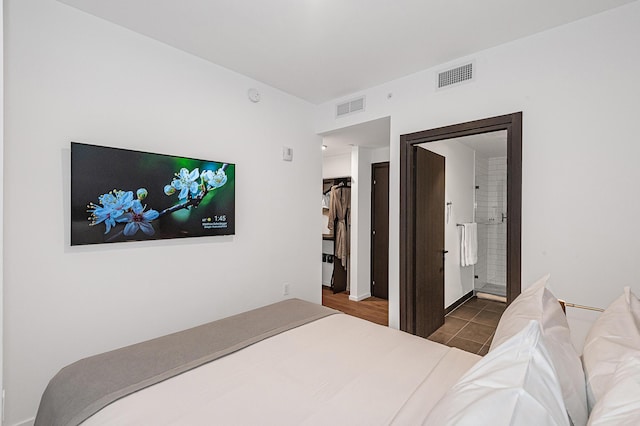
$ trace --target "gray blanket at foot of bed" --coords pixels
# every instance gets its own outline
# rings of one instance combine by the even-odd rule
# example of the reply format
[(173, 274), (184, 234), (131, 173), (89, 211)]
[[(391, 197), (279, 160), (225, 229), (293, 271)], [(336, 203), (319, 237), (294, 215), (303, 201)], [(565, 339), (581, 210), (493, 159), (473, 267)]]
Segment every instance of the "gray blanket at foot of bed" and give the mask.
[(42, 397), (35, 422), (36, 426), (77, 425), (107, 405), (125, 396), (241, 349), (259, 341), (337, 312), (325, 307), (296, 299), (291, 299), (179, 332), (84, 359), (63, 368), (49, 383)]

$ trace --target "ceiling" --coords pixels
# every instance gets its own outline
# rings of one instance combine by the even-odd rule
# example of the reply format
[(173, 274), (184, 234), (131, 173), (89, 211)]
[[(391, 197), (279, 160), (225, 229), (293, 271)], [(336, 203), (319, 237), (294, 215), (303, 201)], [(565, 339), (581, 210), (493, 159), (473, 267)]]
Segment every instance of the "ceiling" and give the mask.
[(327, 147), (323, 151), (323, 157), (342, 155), (350, 153), (353, 146), (357, 146), (374, 149), (389, 146), (390, 134), (390, 118), (387, 117), (343, 128), (323, 134), (323, 145)]
[(498, 131), (471, 135), (458, 138), (447, 139), (447, 141), (455, 141), (463, 144), (474, 150), (480, 156), (486, 158), (503, 157), (507, 156), (507, 130), (500, 130)]
[(315, 104), (340, 97), (498, 45), (616, 7), (634, 0), (368, 0), (65, 0), (58, 0), (67, 4), (245, 75)]
[(498, 157), (507, 157), (507, 130), (501, 130), (492, 132), (472, 135), (456, 138), (445, 139), (432, 142), (423, 143), (416, 146), (432, 151), (438, 152), (436, 148), (442, 143), (447, 144), (453, 142), (457, 142), (467, 146), (474, 151), (477, 156), (488, 159)]

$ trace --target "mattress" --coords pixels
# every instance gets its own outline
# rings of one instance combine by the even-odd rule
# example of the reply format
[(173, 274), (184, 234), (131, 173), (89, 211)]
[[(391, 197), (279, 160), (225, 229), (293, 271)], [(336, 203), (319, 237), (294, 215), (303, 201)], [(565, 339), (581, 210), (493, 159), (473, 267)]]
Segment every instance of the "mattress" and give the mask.
[(149, 424), (158, 425), (270, 424), (287, 425), (346, 424), (356, 425), (419, 424), (444, 394), (480, 357), (466, 352), (343, 314), (335, 314), (283, 332), (201, 366), (131, 394), (110, 404), (83, 422), (84, 426)]

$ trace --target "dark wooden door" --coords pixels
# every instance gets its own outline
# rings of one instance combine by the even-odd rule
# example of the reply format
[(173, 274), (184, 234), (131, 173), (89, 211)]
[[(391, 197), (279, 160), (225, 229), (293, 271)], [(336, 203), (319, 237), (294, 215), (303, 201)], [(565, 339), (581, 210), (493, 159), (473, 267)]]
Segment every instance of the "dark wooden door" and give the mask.
[(445, 158), (423, 148), (416, 147), (415, 182), (415, 275), (415, 314), (416, 334), (423, 337), (427, 337), (444, 324), (444, 241), (445, 209)]
[(389, 162), (372, 164), (372, 196), (371, 205), (372, 215), (371, 222), (372, 226), (371, 245), (371, 292), (372, 296), (384, 299), (388, 299), (388, 271), (389, 249)]

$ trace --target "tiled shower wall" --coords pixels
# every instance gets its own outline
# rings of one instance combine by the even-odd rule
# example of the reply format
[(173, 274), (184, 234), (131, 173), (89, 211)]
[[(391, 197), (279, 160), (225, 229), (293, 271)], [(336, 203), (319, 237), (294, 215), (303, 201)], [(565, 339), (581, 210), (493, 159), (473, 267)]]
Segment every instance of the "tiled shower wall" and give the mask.
[(476, 205), (475, 220), (478, 224), (478, 262), (475, 266), (474, 273), (477, 277), (476, 283), (481, 286), (487, 283), (506, 286), (506, 219), (502, 221), (502, 213), (506, 214), (507, 199), (506, 194), (506, 157), (483, 158), (476, 156)]
[(489, 210), (488, 231), (487, 282), (493, 284), (502, 285), (506, 286), (506, 219), (503, 218), (507, 211), (507, 190), (506, 186), (507, 172), (507, 168), (506, 157), (497, 157), (488, 159), (488, 198)]
[(487, 282), (487, 267), (488, 243), (485, 223), (487, 223), (488, 219), (489, 206), (488, 201), (488, 159), (480, 157), (476, 155), (476, 161), (475, 180), (476, 190), (475, 192), (476, 200), (475, 221), (478, 225), (478, 261), (474, 268), (474, 273), (477, 277), (476, 284), (483, 284)]

